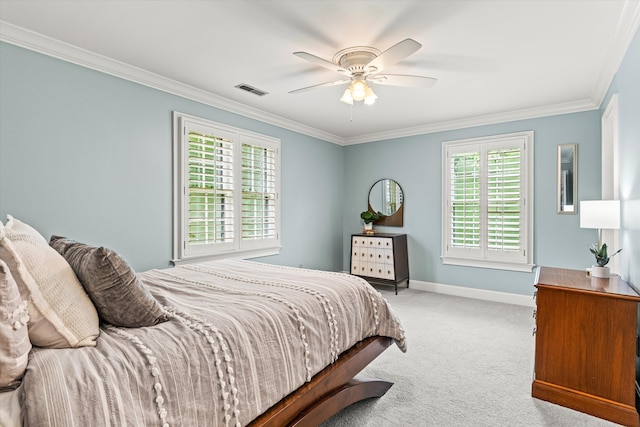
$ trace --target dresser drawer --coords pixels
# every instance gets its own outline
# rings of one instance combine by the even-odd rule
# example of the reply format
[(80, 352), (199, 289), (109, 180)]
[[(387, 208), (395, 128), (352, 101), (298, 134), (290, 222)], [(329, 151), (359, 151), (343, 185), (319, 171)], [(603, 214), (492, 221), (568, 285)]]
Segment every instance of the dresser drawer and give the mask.
[(366, 262), (361, 262), (357, 260), (352, 259), (351, 266), (351, 273), (355, 275), (365, 276), (367, 271), (368, 271), (367, 264)]
[(391, 249), (393, 246), (393, 240), (392, 238), (382, 237), (368, 237), (368, 241), (367, 242), (368, 246), (373, 247), (379, 249)]

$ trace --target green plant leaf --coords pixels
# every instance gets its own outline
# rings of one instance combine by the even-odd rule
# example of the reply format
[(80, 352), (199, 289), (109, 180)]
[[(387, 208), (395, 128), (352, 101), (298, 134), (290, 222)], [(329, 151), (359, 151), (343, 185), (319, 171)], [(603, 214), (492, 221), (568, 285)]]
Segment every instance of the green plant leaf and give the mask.
[(595, 244), (591, 244), (589, 247), (590, 252), (595, 256), (598, 266), (603, 267), (607, 265), (610, 260), (610, 258), (614, 256), (619, 253), (622, 249), (618, 250), (609, 257), (607, 252), (608, 252), (606, 243), (603, 243), (601, 247), (599, 247)]

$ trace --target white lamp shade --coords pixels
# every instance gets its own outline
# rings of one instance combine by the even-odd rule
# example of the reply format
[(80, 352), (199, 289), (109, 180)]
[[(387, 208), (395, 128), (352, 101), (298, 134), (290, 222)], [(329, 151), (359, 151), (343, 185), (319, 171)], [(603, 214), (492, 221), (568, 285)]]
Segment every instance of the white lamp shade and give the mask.
[(620, 200), (593, 200), (591, 201), (580, 201), (580, 228), (605, 229), (620, 229)]

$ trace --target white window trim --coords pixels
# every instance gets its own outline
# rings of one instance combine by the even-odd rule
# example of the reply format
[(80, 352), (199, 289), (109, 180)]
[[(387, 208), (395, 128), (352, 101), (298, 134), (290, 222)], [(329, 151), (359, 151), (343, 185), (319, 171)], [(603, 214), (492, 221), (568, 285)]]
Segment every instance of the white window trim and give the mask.
[[(241, 129), (182, 113), (173, 111), (173, 194), (173, 252), (171, 262), (177, 265), (217, 259), (232, 258), (241, 258), (245, 259), (279, 254), (281, 247), (280, 233), (281, 227), (281, 221), (280, 182), (281, 178), (280, 161), (280, 139)], [(222, 244), (220, 249), (215, 249), (210, 252), (194, 255), (185, 254), (186, 242), (186, 230), (184, 222), (186, 197), (184, 197), (186, 180), (184, 159), (186, 139), (183, 130), (185, 121), (208, 127), (219, 129), (225, 133), (234, 135), (234, 143), (238, 154), (234, 159), (234, 176), (241, 178), (235, 181), (238, 190), (234, 192), (235, 219), (234, 224), (234, 240), (232, 244)], [(276, 231), (276, 239), (267, 239), (259, 242), (248, 240), (243, 242), (240, 216), (242, 192), (241, 167), (242, 157), (241, 153), (243, 143), (250, 143), (276, 149)]]
[[(534, 236), (533, 227), (534, 221), (533, 217), (534, 173), (534, 134), (532, 130), (523, 132), (442, 142), (442, 202), (441, 259), (443, 264), (527, 272), (531, 272), (535, 266), (533, 259), (533, 240)], [(514, 138), (523, 140), (524, 146), (523, 172), (524, 180), (522, 187), (523, 206), (522, 217), (525, 224), (522, 235), (523, 257), (524, 261), (517, 261), (506, 259), (485, 259), (480, 250), (480, 257), (477, 250), (474, 254), (465, 254), (449, 250), (450, 228), (449, 202), (450, 188), (450, 158), (449, 154), (450, 148), (456, 148), (465, 146), (494, 145)]]

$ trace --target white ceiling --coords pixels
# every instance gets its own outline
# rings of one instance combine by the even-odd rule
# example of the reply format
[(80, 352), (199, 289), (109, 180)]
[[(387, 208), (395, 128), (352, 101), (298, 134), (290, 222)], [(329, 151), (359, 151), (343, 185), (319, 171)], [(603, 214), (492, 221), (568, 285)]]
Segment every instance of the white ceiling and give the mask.
[[(638, 26), (640, 13), (640, 0), (564, 0), (370, 1), (342, 0), (270, 1), (138, 0), (122, 1), (0, 0), (0, 39), (60, 57), (280, 125), (342, 144), (347, 144), (465, 126), (597, 108)], [(290, 90), (340, 79), (341, 75), (293, 56), (294, 51), (305, 51), (330, 61), (338, 50), (353, 46), (370, 46), (383, 51), (407, 37), (422, 43), (422, 48), (384, 73), (423, 75), (439, 79), (435, 87), (424, 89), (372, 85), (379, 98), (374, 106), (356, 105), (352, 108), (338, 100), (345, 86), (329, 87), (291, 95)], [(261, 98), (235, 88), (241, 82), (269, 92)]]

